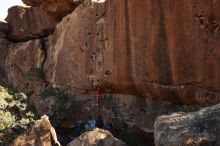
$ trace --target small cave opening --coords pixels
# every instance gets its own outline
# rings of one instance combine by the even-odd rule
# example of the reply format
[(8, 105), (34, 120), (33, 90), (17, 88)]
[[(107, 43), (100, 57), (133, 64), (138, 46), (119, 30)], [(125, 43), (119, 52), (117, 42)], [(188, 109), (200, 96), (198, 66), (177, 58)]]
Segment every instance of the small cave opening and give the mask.
[(59, 127), (55, 127), (57, 135), (58, 140), (62, 146), (65, 146), (77, 137), (77, 135), (75, 131), (75, 128), (67, 128)]
[(146, 132), (136, 127), (131, 127), (123, 123), (123, 127), (119, 128), (114, 130), (112, 134), (117, 138), (123, 141), (129, 146), (155, 146), (154, 141), (154, 136), (153, 132)]

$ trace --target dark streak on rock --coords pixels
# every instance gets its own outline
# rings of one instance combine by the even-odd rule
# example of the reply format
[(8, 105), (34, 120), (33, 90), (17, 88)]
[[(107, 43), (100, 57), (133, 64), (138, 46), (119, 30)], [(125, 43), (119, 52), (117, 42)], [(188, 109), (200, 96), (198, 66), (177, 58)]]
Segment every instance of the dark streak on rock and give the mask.
[(130, 32), (129, 23), (130, 25), (129, 11), (128, 0), (125, 0), (125, 22), (126, 20), (125, 25), (126, 25), (125, 28), (126, 42), (125, 46), (126, 44), (125, 48), (126, 47), (126, 72), (127, 70), (126, 76), (129, 81), (133, 80), (132, 71), (133, 70), (132, 63), (132, 54), (131, 47)]

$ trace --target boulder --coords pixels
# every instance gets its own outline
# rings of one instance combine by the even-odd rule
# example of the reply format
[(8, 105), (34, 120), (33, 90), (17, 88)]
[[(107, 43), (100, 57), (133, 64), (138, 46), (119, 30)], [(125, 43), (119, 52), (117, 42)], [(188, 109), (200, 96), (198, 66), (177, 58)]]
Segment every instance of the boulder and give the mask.
[(55, 19), (59, 21), (65, 16), (69, 13), (71, 13), (83, 0), (58, 0), (54, 1), (48, 0), (22, 0), (25, 4), (31, 6), (36, 7), (40, 7), (51, 16), (55, 18)]
[(220, 40), (219, 36), (220, 14), (218, 7), (214, 1), (200, 1), (193, 3), (186, 1), (149, 1), (131, 0), (127, 1), (119, 0), (108, 0), (102, 3), (94, 2), (87, 0), (80, 5), (69, 15), (65, 17), (57, 26), (54, 34), (50, 41), (48, 49), (48, 58), (45, 65), (47, 81), (55, 84), (59, 86), (64, 86), (70, 89), (92, 89), (91, 84), (92, 80), (99, 80), (103, 89), (108, 92), (137, 95), (142, 97), (154, 99), (164, 100), (179, 104), (200, 105), (204, 106), (213, 105), (220, 101), (220, 85), (218, 72), (220, 71), (219, 61), (220, 57)]
[(113, 137), (108, 131), (96, 128), (92, 131), (87, 132), (78, 137), (67, 145), (68, 146), (128, 146), (123, 142), (121, 141), (116, 138)]
[(28, 7), (14, 6), (8, 9), (8, 15), (5, 20), (7, 21), (9, 26), (10, 30), (8, 34), (8, 38), (13, 41), (17, 42), (21, 41), (25, 41), (33, 39), (38, 38), (44, 37), (49, 35), (52, 34), (57, 22), (45, 12), (40, 8), (36, 7)]
[(219, 120), (220, 112), (220, 104), (211, 107), (203, 108), (197, 112), (185, 113), (173, 113), (175, 114), (161, 116), (157, 118), (154, 127), (155, 129), (154, 134), (155, 142), (155, 146), (210, 146), (219, 146), (220, 144), (220, 136), (218, 132), (219, 132), (220, 128), (220, 118)]
[(42, 117), (40, 120), (36, 121), (34, 125), (25, 132), (16, 138), (9, 146), (25, 146), (29, 145), (30, 146), (53, 146), (55, 142), (56, 143), (60, 146), (59, 142), (57, 140), (56, 133), (54, 129), (50, 123), (50, 122), (47, 117)]

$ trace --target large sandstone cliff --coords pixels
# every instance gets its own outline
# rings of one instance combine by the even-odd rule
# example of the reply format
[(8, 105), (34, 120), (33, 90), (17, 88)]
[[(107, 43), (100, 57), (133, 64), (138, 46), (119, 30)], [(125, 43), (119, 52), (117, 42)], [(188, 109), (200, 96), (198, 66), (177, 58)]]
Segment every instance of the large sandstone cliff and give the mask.
[(87, 89), (91, 88), (89, 79), (93, 78), (101, 81), (103, 88), (107, 91), (119, 93), (133, 94), (148, 98), (173, 101), (177, 103), (207, 105), (214, 104), (219, 101), (219, 92), (220, 88), (218, 72), (220, 68), (219, 61), (219, 21), (220, 17), (217, 8), (220, 4), (216, 1), (141, 1), (111, 0), (104, 3), (91, 3), (86, 1), (82, 4), (71, 14), (66, 17), (58, 24), (51, 40), (45, 67), (47, 81), (60, 86), (67, 86), (71, 88), (78, 88)]
[[(106, 110), (101, 114), (108, 115), (112, 114), (120, 115), (122, 119), (144, 131), (153, 131), (153, 124), (156, 117), (160, 115), (182, 110), (187, 111), (193, 109), (181, 105), (185, 104), (190, 105), (209, 106), (220, 102), (220, 80), (219, 76), (220, 66), (219, 62), (220, 58), (220, 2), (215, 0), (184, 0), (107, 0), (59, 0), (51, 2), (50, 0), (23, 0), (24, 3), (33, 7), (12, 7), (7, 18), (7, 23), (0, 22), (0, 79), (12, 83), (32, 96), (31, 102), (36, 106), (39, 113), (43, 114), (40, 107), (46, 107), (47, 100), (41, 97), (42, 91), (46, 88), (51, 86), (55, 89), (61, 88), (66, 90), (71, 100), (76, 100), (83, 104), (81, 114), (85, 114), (84, 118), (93, 112), (91, 97), (93, 93), (92, 82), (99, 80), (104, 93), (109, 93), (105, 96), (104, 103)], [(155, 100), (168, 101), (175, 104), (148, 100), (148, 98)], [(146, 121), (150, 116), (151, 120)]]
[[(103, 87), (106, 92), (129, 94), (137, 95), (147, 98), (166, 100), (177, 103), (207, 105), (216, 104), (219, 100), (219, 96), (220, 85), (218, 72), (220, 67), (219, 62), (220, 53), (218, 47), (220, 46), (219, 35), (219, 9), (217, 9), (220, 4), (216, 1), (198, 1), (194, 0), (190, 1), (133, 1), (113, 0), (100, 3), (93, 2), (86, 0), (67, 16), (56, 26), (54, 34), (48, 39), (47, 46), (47, 56), (44, 68), (46, 75), (46, 81), (59, 86), (64, 86), (70, 89), (91, 89), (91, 79), (100, 80)], [(32, 21), (28, 18), (23, 21)]]
[[(71, 95), (76, 95), (71, 98), (82, 98), (75, 93), (83, 93), (86, 97), (92, 88), (91, 84), (91, 80), (100, 80), (103, 90), (108, 93), (132, 94), (143, 98), (147, 98), (165, 100), (175, 103), (195, 105), (211, 105), (219, 102), (219, 97), (220, 85), (218, 72), (220, 68), (219, 62), (220, 54), (219, 49), (220, 45), (219, 36), (219, 8), (220, 3), (217, 1), (199, 1), (195, 0), (187, 1), (164, 1), (160, 0), (156, 1), (117, 0), (97, 1), (93, 0), (77, 1), (73, 2), (77, 7), (72, 9), (72, 13), (66, 16), (56, 25), (57, 22), (51, 17), (55, 17), (49, 13), (52, 8), (57, 16), (62, 14), (64, 10), (58, 11), (61, 1), (54, 2), (50, 9), (48, 5), (49, 1), (41, 1), (37, 2), (28, 0), (24, 2), (36, 7), (26, 8), (12, 7), (9, 12), (8, 21), (9, 31), (1, 27), (1, 31), (7, 33), (9, 41), (5, 40), (1, 40), (1, 65), (0, 72), (2, 77), (25, 90), (31, 94), (39, 95), (43, 87), (49, 84), (67, 89)], [(44, 72), (40, 79), (35, 82), (29, 80), (28, 73), (33, 70), (40, 72)], [(17, 41), (24, 41), (22, 38), (30, 41), (19, 43), (10, 43), (12, 34), (16, 34)], [(45, 30), (56, 30), (46, 35), (52, 35), (44, 38), (45, 34)], [(15, 14), (20, 17), (11, 18)], [(69, 12), (69, 8), (66, 8), (66, 12)], [(39, 27), (39, 22), (42, 22)]]

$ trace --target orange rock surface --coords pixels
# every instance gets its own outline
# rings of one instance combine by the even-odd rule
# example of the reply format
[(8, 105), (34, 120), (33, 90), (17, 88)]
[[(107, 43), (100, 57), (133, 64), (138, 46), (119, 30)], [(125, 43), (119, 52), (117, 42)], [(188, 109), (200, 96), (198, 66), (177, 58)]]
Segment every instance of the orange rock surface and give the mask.
[(27, 7), (15, 6), (10, 8), (9, 7), (7, 19), (4, 19), (8, 22), (9, 28), (8, 38), (13, 41), (18, 42), (22, 41), (26, 41), (47, 36), (53, 33), (53, 31), (57, 23), (58, 22), (51, 17), (39, 7)]
[(128, 1), (118, 0), (110, 0), (103, 3), (93, 3), (86, 1), (82, 4), (71, 14), (65, 17), (57, 26), (54, 34), (50, 41), (50, 45), (45, 68), (48, 81), (60, 86), (67, 86), (71, 88), (91, 89), (91, 85), (89, 79), (93, 78), (101, 81), (102, 86), (106, 91), (119, 93), (132, 94), (154, 99), (167, 100), (178, 103), (189, 104), (209, 105), (219, 102), (220, 96), (219, 92), (220, 88), (219, 76), (220, 66), (219, 62), (220, 56), (219, 25), (220, 18), (218, 6), (220, 5), (217, 1), (195, 1), (190, 2), (186, 1), (142, 1), (132, 0)]

